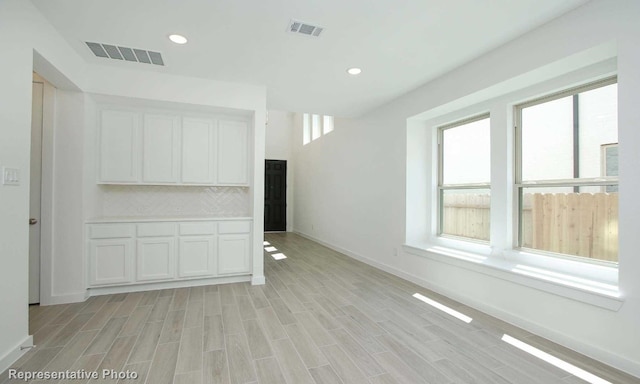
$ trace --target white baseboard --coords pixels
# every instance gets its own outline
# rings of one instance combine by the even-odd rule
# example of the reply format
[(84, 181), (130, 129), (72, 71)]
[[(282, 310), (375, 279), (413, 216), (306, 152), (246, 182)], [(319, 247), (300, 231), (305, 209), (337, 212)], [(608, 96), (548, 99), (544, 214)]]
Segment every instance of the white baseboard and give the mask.
[(374, 267), (433, 291), (446, 296), (468, 306), (488, 314), (494, 317), (552, 341), (565, 347), (604, 363), (635, 376), (640, 377), (640, 365), (626, 358), (571, 338), (561, 333), (525, 319), (503, 310), (475, 300), (443, 286), (434, 284), (429, 281), (401, 270), (324, 241), (302, 232), (295, 230), (296, 234), (309, 239), (340, 253)]
[(28, 352), (29, 348), (33, 346), (33, 336), (27, 336), (22, 342), (7, 352), (4, 356), (0, 357), (0, 373), (2, 373), (11, 367), (11, 365), (17, 361), (21, 356)]
[(73, 294), (57, 295), (50, 296), (45, 298), (41, 297), (40, 305), (43, 306), (63, 304), (82, 302), (86, 300), (89, 296), (88, 291), (85, 291)]
[(229, 283), (248, 282), (251, 280), (251, 276), (247, 275), (241, 276), (234, 276), (197, 279), (174, 281), (157, 282), (153, 283), (135, 284), (107, 287), (101, 287), (89, 288), (89, 296), (98, 296), (102, 295), (123, 293), (165, 289), (182, 288), (209, 285), (225, 284)]
[(266, 284), (266, 280), (265, 276), (252, 276), (251, 281), (251, 285), (262, 285)]

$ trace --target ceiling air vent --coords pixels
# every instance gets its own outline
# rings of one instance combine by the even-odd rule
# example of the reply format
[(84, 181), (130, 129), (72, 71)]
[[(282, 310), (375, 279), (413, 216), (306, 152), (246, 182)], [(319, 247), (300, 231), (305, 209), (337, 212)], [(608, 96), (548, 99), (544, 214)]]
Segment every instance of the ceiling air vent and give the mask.
[(302, 22), (301, 21), (291, 20), (287, 29), (288, 32), (295, 34), (300, 34), (308, 36), (319, 37), (325, 28)]
[(161, 53), (152, 51), (148, 51), (140, 49), (135, 49), (113, 45), (90, 42), (86, 42), (86, 44), (95, 56), (102, 58), (108, 58), (116, 60), (119, 60), (164, 66), (164, 62)]

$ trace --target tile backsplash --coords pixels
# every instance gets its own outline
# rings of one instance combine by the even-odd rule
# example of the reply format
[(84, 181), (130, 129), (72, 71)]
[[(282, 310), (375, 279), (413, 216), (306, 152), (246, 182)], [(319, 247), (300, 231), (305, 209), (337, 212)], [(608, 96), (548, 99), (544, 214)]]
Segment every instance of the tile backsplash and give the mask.
[(188, 186), (156, 186), (124, 185), (103, 185), (102, 190), (102, 217), (138, 216), (198, 216), (209, 215), (217, 217), (239, 217), (250, 216), (250, 197), (249, 188), (243, 187), (210, 187)]

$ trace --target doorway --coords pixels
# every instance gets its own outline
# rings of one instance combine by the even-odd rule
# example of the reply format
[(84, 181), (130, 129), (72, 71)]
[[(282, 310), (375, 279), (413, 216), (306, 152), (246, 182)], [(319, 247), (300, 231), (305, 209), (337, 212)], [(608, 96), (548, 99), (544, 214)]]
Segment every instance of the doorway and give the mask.
[(286, 195), (287, 181), (287, 160), (265, 160), (265, 190), (264, 227), (266, 232), (271, 232), (286, 231), (287, 201)]
[(34, 73), (32, 85), (32, 108), (30, 170), (30, 214), (28, 223), (30, 228), (29, 233), (29, 304), (36, 304), (40, 302), (41, 248), (41, 224), (42, 170), (42, 154), (43, 132), (44, 104), (45, 83), (43, 79), (38, 76)]

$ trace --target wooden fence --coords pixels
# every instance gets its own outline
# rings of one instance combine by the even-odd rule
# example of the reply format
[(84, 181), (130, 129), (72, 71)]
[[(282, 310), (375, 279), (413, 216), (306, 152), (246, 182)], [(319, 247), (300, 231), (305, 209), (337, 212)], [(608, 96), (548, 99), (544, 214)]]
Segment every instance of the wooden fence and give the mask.
[[(618, 193), (538, 193), (524, 195), (523, 206), (523, 247), (528, 248), (617, 262), (618, 246)], [(491, 198), (486, 194), (449, 194), (444, 197), (443, 222), (443, 233), (483, 240), (489, 240), (490, 220), (489, 207)]]

